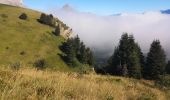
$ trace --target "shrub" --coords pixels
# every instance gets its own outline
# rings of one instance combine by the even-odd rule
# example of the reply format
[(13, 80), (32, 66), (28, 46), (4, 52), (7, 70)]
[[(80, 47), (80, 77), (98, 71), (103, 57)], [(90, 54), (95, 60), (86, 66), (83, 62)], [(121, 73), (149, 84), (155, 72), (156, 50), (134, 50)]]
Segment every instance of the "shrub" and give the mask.
[(19, 70), (21, 65), (20, 62), (15, 62), (17, 63), (12, 63), (10, 66), (11, 68), (15, 70)]
[(25, 55), (26, 53), (27, 52), (24, 51), (20, 52), (20, 55)]
[(56, 19), (52, 16), (54, 15), (49, 14), (51, 15), (47, 15), (43, 13), (42, 13), (40, 17), (40, 19), (38, 19), (39, 22), (43, 24), (50, 25), (48, 26), (56, 27)]
[(54, 35), (59, 36), (60, 34), (60, 26), (58, 26), (60, 25), (56, 26), (55, 31), (53, 33)]
[(9, 17), (5, 14), (1, 14), (1, 17), (3, 18), (7, 18)]
[(163, 87), (168, 88), (170, 89), (170, 75), (164, 75), (160, 76), (160, 77), (155, 83), (155, 85), (161, 88)]
[(23, 20), (27, 20), (28, 16), (27, 18), (27, 14), (23, 13), (18, 17)]
[(41, 70), (46, 68), (47, 63), (46, 63), (45, 59), (40, 59), (36, 61), (35, 60), (34, 65), (37, 69), (37, 70)]

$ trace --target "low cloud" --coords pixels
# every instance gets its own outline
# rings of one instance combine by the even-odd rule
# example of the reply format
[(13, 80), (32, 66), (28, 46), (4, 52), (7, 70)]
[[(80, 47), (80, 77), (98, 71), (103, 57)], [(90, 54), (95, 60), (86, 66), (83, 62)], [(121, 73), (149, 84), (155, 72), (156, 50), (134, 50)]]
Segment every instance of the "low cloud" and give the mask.
[(23, 0), (0, 0), (0, 3), (5, 4), (16, 6), (22, 6), (23, 2)]
[(76, 10), (67, 5), (68, 6), (65, 6), (61, 9), (51, 10), (48, 12), (53, 14), (64, 22), (72, 28), (73, 28), (74, 33), (78, 34), (83, 41), (89, 46), (93, 48), (95, 48), (96, 51), (101, 52), (105, 52), (105, 56), (111, 55), (112, 54), (114, 49), (117, 45), (120, 38), (123, 32), (127, 32), (134, 35), (135, 38), (141, 47), (144, 53), (147, 53), (149, 49), (150, 45), (154, 39), (158, 39), (161, 41), (162, 45), (169, 56), (168, 56), (170, 59), (170, 45), (169, 47), (170, 39), (170, 27), (169, 29), (170, 23), (170, 15), (166, 14), (162, 14), (161, 12), (148, 12), (137, 14), (123, 14), (108, 16), (101, 16), (90, 13), (76, 11)]

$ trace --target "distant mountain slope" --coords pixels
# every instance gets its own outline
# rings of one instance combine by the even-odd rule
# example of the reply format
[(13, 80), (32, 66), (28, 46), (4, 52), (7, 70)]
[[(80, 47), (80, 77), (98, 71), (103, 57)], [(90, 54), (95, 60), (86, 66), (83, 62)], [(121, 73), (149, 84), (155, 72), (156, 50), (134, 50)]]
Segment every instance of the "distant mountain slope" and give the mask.
[(161, 10), (161, 13), (166, 14), (170, 14), (170, 9), (166, 9), (168, 10)]
[[(63, 70), (68, 70), (68, 67), (58, 55), (63, 53), (59, 50), (59, 47), (64, 40), (66, 40), (62, 37), (53, 35), (52, 33), (55, 29), (47, 25), (43, 25), (36, 20), (40, 17), (41, 13), (39, 12), (23, 8), (16, 7), (4, 5), (0, 4), (0, 65), (8, 65), (10, 66), (19, 63), (23, 66), (33, 66), (33, 63), (37, 60), (41, 59), (45, 59), (47, 62), (48, 66), (56, 69)], [(28, 20), (22, 20), (18, 18), (21, 14), (22, 13), (26, 13), (28, 16)], [(66, 25), (60, 22), (62, 21), (59, 21), (60, 24), (64, 25)], [(62, 25), (62, 31), (64, 28), (63, 27)]]

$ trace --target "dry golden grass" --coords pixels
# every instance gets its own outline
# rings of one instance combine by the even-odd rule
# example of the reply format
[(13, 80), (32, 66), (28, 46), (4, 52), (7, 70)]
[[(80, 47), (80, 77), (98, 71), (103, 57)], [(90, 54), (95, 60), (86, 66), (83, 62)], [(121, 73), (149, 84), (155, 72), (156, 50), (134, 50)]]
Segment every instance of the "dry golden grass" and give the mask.
[(126, 78), (107, 76), (102, 76), (93, 74), (85, 75), (81, 75), (74, 73), (55, 72), (47, 71), (37, 71), (33, 69), (22, 69), (18, 71), (14, 71), (9, 69), (4, 68), (6, 69), (1, 68), (0, 71), (0, 99), (3, 100), (168, 100), (168, 98), (166, 98), (166, 93), (158, 89), (154, 86), (154, 82), (142, 80), (138, 80)]

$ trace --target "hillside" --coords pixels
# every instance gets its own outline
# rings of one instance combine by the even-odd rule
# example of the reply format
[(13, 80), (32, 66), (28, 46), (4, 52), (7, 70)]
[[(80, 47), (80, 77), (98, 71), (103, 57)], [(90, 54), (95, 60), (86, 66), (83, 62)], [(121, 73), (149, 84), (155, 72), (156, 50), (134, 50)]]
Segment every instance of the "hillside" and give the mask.
[(85, 75), (73, 73), (56, 72), (46, 71), (37, 71), (33, 69), (21, 69), (17, 71), (12, 70), (5, 68), (6, 69), (0, 68), (0, 96), (1, 100), (56, 100), (168, 100), (168, 92), (162, 91), (155, 87), (154, 82), (150, 81), (141, 80), (137, 80), (133, 79), (117, 77), (107, 76), (102, 76), (93, 74)]
[[(21, 66), (27, 66), (32, 67), (34, 62), (37, 60), (41, 59), (45, 59), (46, 60), (49, 67), (59, 70), (69, 70), (68, 66), (66, 65), (60, 57), (61, 56), (58, 55), (63, 53), (58, 49), (61, 44), (65, 39), (62, 37), (53, 35), (52, 33), (55, 29), (47, 25), (43, 25), (36, 20), (39, 19), (41, 14), (40, 12), (35, 11), (28, 9), (17, 7), (4, 5), (0, 4), (0, 65), (3, 66), (9, 66), (13, 65), (17, 63), (21, 64)], [(26, 13), (28, 17), (28, 19), (26, 20), (22, 20), (18, 18), (21, 14), (22, 13)], [(59, 22), (63, 26), (61, 30), (68, 27), (65, 24), (58, 20), (58, 24)]]

